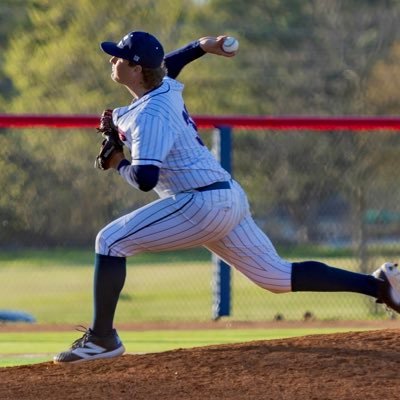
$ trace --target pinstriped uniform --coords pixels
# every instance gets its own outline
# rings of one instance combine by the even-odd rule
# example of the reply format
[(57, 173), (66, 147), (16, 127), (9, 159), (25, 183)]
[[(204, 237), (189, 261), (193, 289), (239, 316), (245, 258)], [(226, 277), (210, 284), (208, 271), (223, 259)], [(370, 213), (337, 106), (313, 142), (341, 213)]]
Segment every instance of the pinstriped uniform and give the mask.
[[(234, 181), (202, 143), (196, 128), (185, 107), (182, 97), (183, 84), (169, 78), (164, 78), (162, 85), (128, 106), (114, 110), (113, 117), (125, 145), (130, 148), (132, 165), (157, 165), (160, 169), (159, 180), (155, 189), (160, 199), (119, 218), (108, 225), (99, 232), (96, 241), (96, 253), (124, 257), (147, 251), (156, 252), (204, 246), (241, 272), (258, 285), (275, 293), (291, 291), (291, 263), (280, 258), (269, 239), (256, 225), (251, 216), (246, 195), (238, 183)], [(225, 189), (198, 191), (194, 189), (224, 181), (231, 181), (231, 189)], [(129, 173), (130, 165), (118, 171), (131, 185), (136, 186)]]
[(151, 164), (161, 168), (159, 180), (155, 190), (160, 197), (164, 197), (197, 187), (201, 187), (217, 181), (230, 180), (230, 175), (225, 171), (202, 143), (195, 126), (186, 109), (181, 95), (183, 84), (169, 78), (165, 78), (161, 87), (152, 91), (129, 106), (115, 110), (114, 120), (126, 138), (125, 143), (131, 150), (132, 165), (147, 165)]

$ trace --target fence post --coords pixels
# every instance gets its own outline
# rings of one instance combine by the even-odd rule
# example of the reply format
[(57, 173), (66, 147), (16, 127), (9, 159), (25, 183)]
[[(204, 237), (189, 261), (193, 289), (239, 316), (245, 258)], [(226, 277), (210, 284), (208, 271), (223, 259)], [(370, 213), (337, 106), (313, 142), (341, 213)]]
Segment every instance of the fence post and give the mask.
[[(220, 260), (217, 256), (213, 255), (213, 262), (214, 266), (213, 275), (213, 294), (212, 317), (215, 321), (216, 320), (223, 316), (229, 316), (231, 309), (231, 269), (224, 261)], [(221, 164), (223, 168), (230, 173), (232, 172), (231, 157), (231, 127), (222, 126), (216, 128), (213, 133), (213, 152)]]

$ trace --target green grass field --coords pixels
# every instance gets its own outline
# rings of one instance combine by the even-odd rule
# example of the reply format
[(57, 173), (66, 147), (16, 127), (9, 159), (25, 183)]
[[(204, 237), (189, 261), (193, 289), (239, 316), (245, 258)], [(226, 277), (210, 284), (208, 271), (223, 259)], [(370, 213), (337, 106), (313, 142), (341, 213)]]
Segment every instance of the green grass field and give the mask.
[[(0, 293), (0, 309), (20, 310), (31, 313), (39, 323), (86, 324), (90, 322), (92, 311), (92, 253), (87, 251), (48, 250), (50, 251), (32, 251), (4, 252), (0, 254), (0, 279), (2, 286)], [(145, 254), (128, 260), (128, 274), (117, 312), (117, 321), (121, 322), (186, 320), (207, 321), (212, 317), (212, 283), (213, 267), (208, 253), (200, 250), (179, 253)], [(288, 320), (301, 320), (307, 311), (312, 313), (319, 320), (388, 318), (383, 308), (375, 305), (371, 299), (356, 294), (334, 293), (292, 293), (276, 295), (261, 289), (237, 272), (232, 271), (232, 318), (236, 320), (253, 320), (272, 321), (278, 313)], [(319, 259), (331, 265), (351, 269), (355, 269), (355, 261), (347, 257), (327, 257)]]
[[(73, 330), (75, 325), (90, 325), (92, 312), (92, 295), (93, 255), (91, 251), (77, 250), (25, 250), (21, 251), (9, 251), (0, 253), (0, 279), (2, 286), (0, 293), (0, 309), (25, 311), (32, 314), (39, 324), (66, 324), (71, 326), (71, 332), (15, 333), (0, 333), (0, 366), (25, 364), (51, 360), (51, 355), (66, 348), (79, 334)], [(150, 321), (210, 321), (212, 314), (212, 282), (213, 268), (209, 253), (200, 249), (178, 253), (146, 254), (128, 260), (128, 276), (117, 310), (116, 323), (124, 323)], [(281, 295), (271, 294), (259, 288), (234, 270), (232, 276), (232, 315), (228, 318), (233, 321), (272, 321), (279, 314), (286, 320), (301, 320), (305, 312), (311, 312), (318, 321), (388, 319), (388, 314), (370, 299), (356, 294), (332, 293), (292, 293)], [(120, 332), (128, 351), (133, 353), (162, 351), (177, 348), (243, 341), (300, 336), (307, 334), (348, 330), (337, 328), (322, 331), (318, 329), (264, 330), (237, 330)], [(327, 253), (320, 259), (331, 265), (355, 270), (355, 259)]]
[[(286, 329), (241, 329), (219, 330), (180, 330), (176, 331), (164, 330), (138, 332), (126, 331), (120, 331), (119, 333), (128, 353), (151, 353), (172, 350), (180, 348), (188, 348), (211, 345), (245, 342), (259, 340), (267, 340), (308, 335), (361, 330), (355, 326), (354, 328)], [(0, 333), (0, 367), (23, 365), (51, 361), (53, 355), (68, 348), (69, 344), (80, 335), (76, 332), (28, 332), (24, 333), (20, 332)]]

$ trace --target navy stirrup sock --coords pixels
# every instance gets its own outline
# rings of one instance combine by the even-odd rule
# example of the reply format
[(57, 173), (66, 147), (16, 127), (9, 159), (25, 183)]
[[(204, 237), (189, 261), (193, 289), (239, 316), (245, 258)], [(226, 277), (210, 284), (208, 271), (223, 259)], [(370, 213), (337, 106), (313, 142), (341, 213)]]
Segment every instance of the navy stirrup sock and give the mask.
[(113, 320), (120, 293), (124, 285), (126, 274), (126, 257), (118, 257), (96, 254), (95, 259), (94, 286), (94, 316), (92, 329), (97, 336), (106, 336), (111, 333), (113, 326)]
[(320, 262), (312, 261), (292, 263), (292, 291), (334, 292), (356, 292), (378, 298), (378, 280), (371, 275), (362, 274), (336, 268), (327, 265)]

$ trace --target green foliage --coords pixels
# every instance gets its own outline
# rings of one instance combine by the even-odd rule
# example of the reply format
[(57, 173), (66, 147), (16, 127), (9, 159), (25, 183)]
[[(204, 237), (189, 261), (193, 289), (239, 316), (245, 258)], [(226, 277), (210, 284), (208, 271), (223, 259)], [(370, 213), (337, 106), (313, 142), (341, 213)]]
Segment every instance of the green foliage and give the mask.
[[(123, 1), (89, 0), (74, 2), (55, 2), (48, 0), (21, 0), (14, 2), (6, 1), (0, 11), (0, 86), (0, 112), (23, 113), (99, 114), (105, 108), (126, 104), (131, 101), (128, 92), (111, 80), (108, 58), (98, 47), (102, 40), (118, 40), (130, 30), (147, 30), (159, 37), (167, 52), (201, 36), (225, 34), (237, 36), (241, 45), (237, 57), (230, 59), (206, 55), (186, 68), (178, 78), (185, 84), (185, 100), (192, 114), (332, 115), (349, 114), (395, 114), (399, 107), (399, 35), (398, 29), (399, 1), (324, 0), (315, 2), (296, 0), (251, 1), (217, 0), (202, 1), (186, 0), (168, 1), (168, 7), (160, 0)], [(115, 175), (94, 170), (92, 166), (99, 140), (94, 131), (25, 131), (3, 132), (0, 137), (0, 184), (6, 189), (0, 199), (0, 243), (7, 246), (19, 243), (84, 244), (92, 241), (98, 229), (111, 219), (154, 198), (130, 189)], [(359, 226), (365, 209), (375, 204), (384, 190), (394, 190), (394, 162), (399, 144), (393, 135), (381, 135), (378, 140), (371, 135), (325, 134), (293, 133), (242, 133), (235, 142), (235, 174), (248, 190), (257, 219), (264, 222), (278, 206), (299, 226), (305, 227), (301, 237), (309, 241), (321, 211), (321, 204), (333, 197), (344, 199), (357, 216)], [(396, 201), (387, 195), (380, 207), (397, 208)]]
[(5, 108), (7, 105), (7, 101), (16, 94), (14, 89), (12, 80), (7, 76), (4, 70), (4, 64), (6, 59), (4, 51), (7, 47), (10, 37), (16, 26), (23, 30), (28, 20), (25, 5), (20, 2), (3, 0), (0, 10), (0, 49), (2, 50), (0, 53), (0, 110), (3, 109), (3, 102)]

